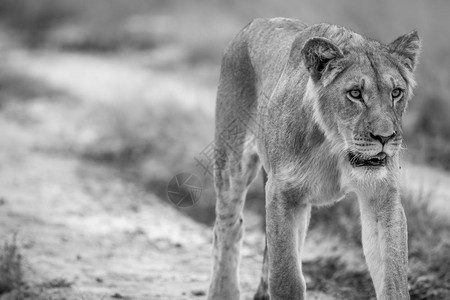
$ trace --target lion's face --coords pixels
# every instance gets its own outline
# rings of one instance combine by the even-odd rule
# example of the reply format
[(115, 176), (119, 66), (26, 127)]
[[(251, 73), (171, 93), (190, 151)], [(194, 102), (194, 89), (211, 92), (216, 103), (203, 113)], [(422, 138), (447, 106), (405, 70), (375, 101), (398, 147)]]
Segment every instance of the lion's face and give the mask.
[(324, 120), (329, 120), (329, 128), (335, 128), (336, 132), (342, 139), (353, 163), (357, 166), (366, 164), (377, 166), (383, 166), (387, 158), (393, 156), (399, 151), (402, 141), (401, 119), (410, 95), (409, 86), (396, 67), (389, 59), (380, 55), (367, 54), (361, 55), (356, 54), (349, 55), (348, 59), (350, 64), (344, 73), (329, 83), (327, 87), (322, 89), (321, 106)]
[[(413, 60), (407, 60), (400, 56), (389, 47), (371, 41), (361, 46), (343, 50), (334, 45), (333, 51), (337, 51), (337, 55), (320, 69), (320, 74), (311, 73), (309, 88), (314, 89), (317, 101), (314, 113), (329, 137), (336, 139), (341, 145), (351, 164), (355, 167), (378, 168), (386, 166), (391, 158), (400, 150), (402, 143), (402, 134), (401, 119), (412, 93), (414, 82), (412, 72), (414, 68), (412, 64)], [(324, 49), (321, 40), (322, 54)]]

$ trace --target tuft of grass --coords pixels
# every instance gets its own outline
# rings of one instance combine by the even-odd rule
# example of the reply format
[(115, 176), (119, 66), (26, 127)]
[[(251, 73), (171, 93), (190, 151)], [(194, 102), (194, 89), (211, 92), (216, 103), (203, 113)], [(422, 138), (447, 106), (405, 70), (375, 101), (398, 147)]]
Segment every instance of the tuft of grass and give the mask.
[(22, 257), (20, 253), (19, 248), (16, 241), (15, 235), (11, 242), (5, 242), (3, 246), (0, 250), (0, 295), (6, 293), (10, 292), (14, 290), (20, 290), (23, 282), (23, 264)]
[(72, 287), (73, 283), (73, 282), (66, 280), (68, 279), (62, 278), (56, 278), (44, 283), (41, 285), (43, 288), (50, 289), (69, 288)]

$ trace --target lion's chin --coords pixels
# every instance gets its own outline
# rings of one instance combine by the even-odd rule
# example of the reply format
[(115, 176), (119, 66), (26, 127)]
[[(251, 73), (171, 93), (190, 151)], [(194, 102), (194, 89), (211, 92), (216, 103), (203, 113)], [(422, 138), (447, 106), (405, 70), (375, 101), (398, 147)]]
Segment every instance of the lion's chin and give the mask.
[(385, 152), (381, 152), (374, 156), (370, 157), (364, 157), (359, 154), (358, 154), (351, 152), (348, 155), (348, 157), (350, 164), (354, 167), (379, 168), (381, 168), (386, 166), (388, 158), (387, 154)]

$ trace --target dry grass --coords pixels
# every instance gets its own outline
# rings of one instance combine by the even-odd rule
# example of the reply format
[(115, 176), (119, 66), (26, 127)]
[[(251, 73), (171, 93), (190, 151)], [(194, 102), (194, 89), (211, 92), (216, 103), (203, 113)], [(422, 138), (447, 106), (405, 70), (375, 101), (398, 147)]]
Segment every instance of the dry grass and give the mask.
[(16, 290), (20, 290), (23, 283), (23, 263), (19, 248), (16, 240), (16, 236), (14, 236), (11, 241), (4, 242), (3, 246), (0, 250), (0, 295), (6, 293)]

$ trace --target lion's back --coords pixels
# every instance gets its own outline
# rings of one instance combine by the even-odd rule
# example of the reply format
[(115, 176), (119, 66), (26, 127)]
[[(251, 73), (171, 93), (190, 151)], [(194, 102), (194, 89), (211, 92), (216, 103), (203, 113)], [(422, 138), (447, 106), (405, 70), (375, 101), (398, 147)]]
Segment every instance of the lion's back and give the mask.
[(247, 46), (252, 64), (254, 70), (258, 77), (268, 82), (273, 83), (280, 75), (288, 59), (292, 44), (298, 34), (308, 27), (304, 22), (295, 19), (281, 18), (273, 18), (271, 19), (257, 19), (253, 20), (248, 27), (246, 34)]

